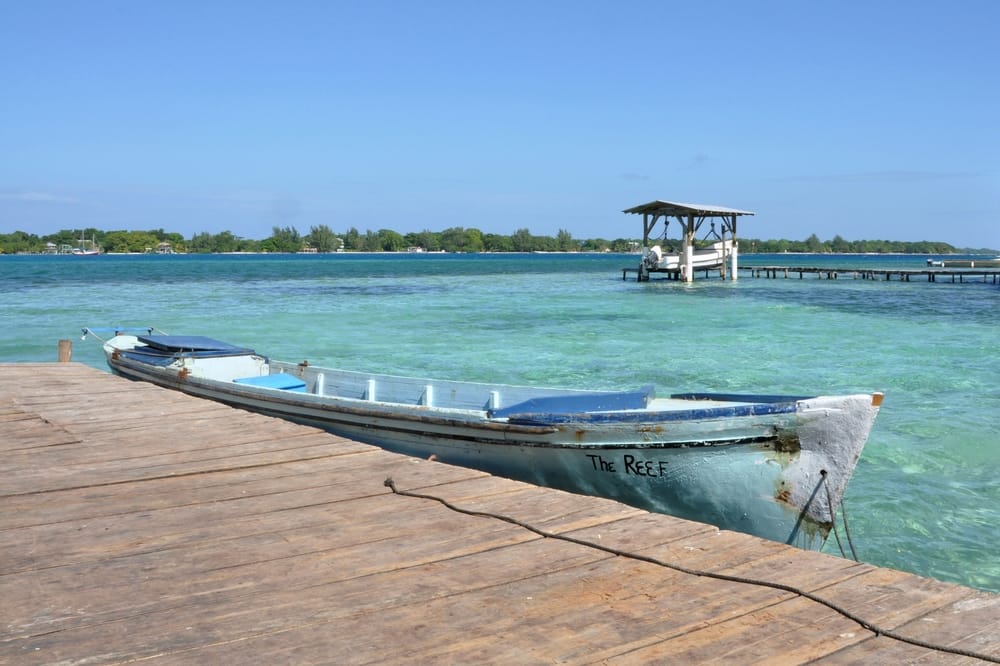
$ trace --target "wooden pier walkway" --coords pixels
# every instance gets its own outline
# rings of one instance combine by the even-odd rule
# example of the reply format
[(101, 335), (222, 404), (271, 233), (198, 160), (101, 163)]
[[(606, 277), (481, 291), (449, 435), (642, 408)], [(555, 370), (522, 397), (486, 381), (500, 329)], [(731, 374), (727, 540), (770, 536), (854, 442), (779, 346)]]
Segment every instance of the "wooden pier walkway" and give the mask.
[[(500, 479), (475, 471), (400, 456), (308, 428), (116, 377), (76, 363), (0, 364), (0, 663), (5, 664), (394, 663), (693, 663), (975, 663), (1000, 660), (1000, 596), (765, 541), (617, 504)], [(487, 515), (467, 515), (433, 499), (395, 494), (383, 484), (391, 476), (397, 488), (445, 499), (455, 507), (514, 518), (545, 533)], [(736, 577), (771, 581), (787, 589), (737, 582)], [(690, 569), (728, 577), (715, 580)]]
[[(753, 278), (794, 278), (802, 279), (807, 275), (814, 275), (821, 279), (833, 279), (846, 278), (890, 281), (894, 279), (907, 282), (915, 278), (922, 278), (928, 282), (972, 283), (976, 282), (1000, 284), (1000, 269), (980, 268), (954, 269), (949, 268), (931, 267), (926, 269), (870, 269), (786, 266), (767, 266), (739, 265), (738, 270), (745, 273), (749, 272)], [(719, 269), (697, 269), (702, 278), (724, 277)], [(680, 271), (660, 271), (653, 274), (662, 276), (662, 279), (680, 281)], [(638, 268), (622, 268), (622, 281), (627, 280), (633, 273), (638, 280)]]
[(836, 279), (843, 277), (858, 279), (891, 281), (893, 279), (910, 282), (912, 278), (922, 278), (929, 282), (948, 281), (952, 283), (979, 282), (996, 284), (1000, 283), (1000, 269), (953, 269), (943, 268), (911, 269), (869, 269), (813, 267), (765, 266), (739, 266), (740, 270), (752, 272), (753, 277), (786, 278), (796, 276), (801, 279), (808, 274), (813, 274), (822, 279)]

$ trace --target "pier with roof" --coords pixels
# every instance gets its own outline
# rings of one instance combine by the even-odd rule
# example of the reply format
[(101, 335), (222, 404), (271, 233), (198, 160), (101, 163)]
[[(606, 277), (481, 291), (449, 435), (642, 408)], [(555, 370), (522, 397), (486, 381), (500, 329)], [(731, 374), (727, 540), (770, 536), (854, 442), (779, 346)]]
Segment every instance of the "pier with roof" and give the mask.
[[(738, 273), (738, 248), (736, 238), (738, 217), (755, 214), (749, 211), (712, 205), (688, 204), (657, 200), (624, 210), (625, 214), (641, 214), (643, 218), (643, 256), (637, 271), (637, 281), (647, 281), (652, 273), (663, 273), (686, 282), (693, 281), (695, 270), (718, 268), (723, 278), (727, 276), (727, 261), (729, 278), (736, 281)], [(650, 243), (656, 238), (653, 234), (658, 222), (662, 221), (664, 228), (661, 233), (664, 239), (671, 217), (679, 221), (682, 237), (679, 252), (665, 252), (662, 246)], [(696, 247), (695, 239), (705, 220), (711, 220), (711, 234), (718, 240), (707, 247)], [(720, 223), (718, 229), (715, 223), (717, 219)]]

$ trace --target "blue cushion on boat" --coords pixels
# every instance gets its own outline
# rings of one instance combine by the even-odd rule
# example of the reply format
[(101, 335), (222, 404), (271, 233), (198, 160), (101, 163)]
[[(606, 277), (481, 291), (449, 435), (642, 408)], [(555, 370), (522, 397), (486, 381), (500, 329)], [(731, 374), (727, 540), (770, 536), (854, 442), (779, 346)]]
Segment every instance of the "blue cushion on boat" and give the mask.
[(517, 414), (540, 413), (559, 414), (613, 411), (635, 409), (644, 409), (654, 394), (654, 386), (648, 385), (636, 391), (603, 393), (569, 394), (534, 398), (500, 409), (489, 410), (488, 414), (489, 418), (505, 418)]
[(280, 373), (276, 374), (233, 379), (235, 383), (300, 392), (306, 392), (306, 383), (303, 381), (289, 374)]

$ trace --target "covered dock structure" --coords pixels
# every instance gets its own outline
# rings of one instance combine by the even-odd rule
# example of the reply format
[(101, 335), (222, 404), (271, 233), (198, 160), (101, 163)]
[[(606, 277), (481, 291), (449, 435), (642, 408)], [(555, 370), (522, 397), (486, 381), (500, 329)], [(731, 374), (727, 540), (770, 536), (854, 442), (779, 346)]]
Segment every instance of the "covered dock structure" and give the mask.
[[(695, 269), (706, 267), (695, 260), (695, 236), (706, 220), (712, 220), (713, 229), (720, 242), (716, 245), (718, 256), (708, 259), (720, 268), (723, 278), (727, 273), (726, 267), (727, 259), (730, 264), (728, 272), (730, 279), (736, 280), (738, 275), (737, 220), (740, 216), (754, 215), (754, 212), (713, 205), (689, 204), (657, 200), (623, 210), (627, 214), (641, 214), (643, 218), (643, 240), (642, 258), (638, 270), (638, 281), (647, 281), (651, 272), (665, 272), (672, 273), (685, 282), (693, 282)], [(663, 221), (665, 234), (670, 218), (675, 218), (680, 224), (682, 236), (680, 250), (676, 262), (667, 266), (658, 256), (651, 255), (653, 232), (658, 222)], [(715, 219), (721, 221), (720, 228), (715, 229)]]

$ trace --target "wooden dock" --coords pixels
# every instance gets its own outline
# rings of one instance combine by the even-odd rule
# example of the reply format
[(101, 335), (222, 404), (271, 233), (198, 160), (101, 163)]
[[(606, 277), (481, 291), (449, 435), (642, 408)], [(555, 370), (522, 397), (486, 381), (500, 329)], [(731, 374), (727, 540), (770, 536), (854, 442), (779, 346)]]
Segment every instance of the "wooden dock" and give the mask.
[[(976, 268), (957, 269), (947, 268), (907, 269), (873, 269), (785, 266), (741, 266), (737, 269), (744, 273), (749, 272), (754, 278), (795, 278), (802, 279), (807, 275), (814, 275), (818, 278), (835, 280), (839, 278), (890, 281), (894, 280), (908, 282), (915, 278), (921, 278), (928, 282), (972, 283), (976, 282), (1000, 284), (1000, 269)], [(698, 269), (697, 273), (701, 274), (703, 278), (718, 277), (724, 278), (723, 272), (717, 269)], [(680, 271), (659, 271), (653, 274), (663, 275), (663, 279), (676, 281), (680, 279)], [(627, 280), (630, 275), (635, 275), (638, 281), (638, 268), (622, 268), (622, 281)]]
[(894, 279), (908, 282), (915, 278), (922, 278), (928, 282), (948, 281), (952, 283), (979, 282), (996, 284), (1000, 283), (1000, 270), (983, 268), (971, 269), (928, 268), (924, 269), (871, 269), (783, 266), (740, 266), (740, 270), (751, 272), (753, 277), (780, 278), (796, 277), (801, 280), (806, 275), (814, 275), (821, 279), (837, 279), (841, 277), (857, 279), (890, 281)]
[[(300, 426), (116, 377), (76, 363), (0, 364), (0, 664), (241, 663), (686, 663), (712, 661), (735, 663), (975, 663), (1000, 660), (1000, 596), (794, 548), (616, 504), (501, 479), (475, 471), (409, 458)], [(389, 476), (400, 489), (448, 501), (397, 494), (383, 484)]]

